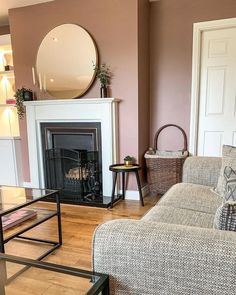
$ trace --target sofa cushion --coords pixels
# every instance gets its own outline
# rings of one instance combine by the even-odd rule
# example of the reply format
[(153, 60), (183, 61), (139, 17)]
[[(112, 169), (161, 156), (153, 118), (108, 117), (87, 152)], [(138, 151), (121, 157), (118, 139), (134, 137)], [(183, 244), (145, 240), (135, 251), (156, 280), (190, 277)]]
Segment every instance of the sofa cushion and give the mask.
[(224, 202), (217, 210), (215, 215), (214, 224), (213, 222), (214, 228), (222, 230), (236, 231), (236, 202)]
[(209, 186), (216, 187), (220, 173), (221, 168), (222, 164), (222, 158), (212, 157), (207, 157), (191, 156), (193, 157), (188, 157), (184, 163), (183, 172), (183, 179), (182, 179), (184, 183), (191, 183), (205, 185)]
[(141, 219), (144, 221), (155, 222), (159, 222), (173, 224), (185, 225), (206, 228), (212, 228), (213, 226), (214, 219), (215, 215), (213, 214), (205, 213), (197, 211), (190, 210), (178, 208), (169, 207), (167, 206), (158, 205), (154, 207)]
[(220, 206), (222, 202), (222, 198), (218, 195), (211, 191), (211, 187), (197, 184), (184, 183), (180, 183), (171, 187), (169, 190), (158, 203), (157, 206), (159, 205), (178, 208), (192, 210), (201, 212), (206, 213), (215, 214), (216, 210)]

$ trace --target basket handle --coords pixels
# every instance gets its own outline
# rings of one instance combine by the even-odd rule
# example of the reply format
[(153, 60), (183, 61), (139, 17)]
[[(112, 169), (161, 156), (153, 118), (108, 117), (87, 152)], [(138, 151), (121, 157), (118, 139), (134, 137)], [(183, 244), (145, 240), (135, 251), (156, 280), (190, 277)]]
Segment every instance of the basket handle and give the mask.
[(184, 140), (184, 147), (182, 151), (187, 151), (187, 137), (185, 132), (180, 126), (173, 124), (167, 124), (165, 125), (158, 129), (158, 130), (155, 135), (154, 142), (154, 150), (158, 150), (157, 148), (157, 144), (159, 136), (161, 132), (164, 129), (168, 127), (175, 127), (177, 128), (182, 132)]

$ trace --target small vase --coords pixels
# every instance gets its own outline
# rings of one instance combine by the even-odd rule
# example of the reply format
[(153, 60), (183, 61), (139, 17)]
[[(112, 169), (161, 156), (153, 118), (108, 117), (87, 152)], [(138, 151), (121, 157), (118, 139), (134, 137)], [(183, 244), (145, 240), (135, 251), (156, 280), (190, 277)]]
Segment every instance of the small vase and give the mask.
[(24, 101), (32, 101), (33, 99), (33, 92), (28, 90), (24, 90), (23, 95), (23, 96)]
[(100, 89), (100, 94), (101, 98), (107, 98), (108, 96), (108, 88), (106, 86), (102, 86)]

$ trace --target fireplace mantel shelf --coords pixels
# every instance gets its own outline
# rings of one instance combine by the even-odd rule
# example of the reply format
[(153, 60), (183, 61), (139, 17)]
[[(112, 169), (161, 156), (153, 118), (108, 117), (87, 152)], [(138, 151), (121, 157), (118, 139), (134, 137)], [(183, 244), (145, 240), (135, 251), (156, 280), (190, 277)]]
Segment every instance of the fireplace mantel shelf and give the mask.
[(70, 104), (100, 104), (116, 102), (120, 102), (122, 100), (115, 98), (85, 98), (81, 99), (59, 99), (47, 100), (43, 100), (25, 101), (24, 104), (26, 106), (34, 106), (39, 105), (37, 106), (44, 105), (51, 105)]

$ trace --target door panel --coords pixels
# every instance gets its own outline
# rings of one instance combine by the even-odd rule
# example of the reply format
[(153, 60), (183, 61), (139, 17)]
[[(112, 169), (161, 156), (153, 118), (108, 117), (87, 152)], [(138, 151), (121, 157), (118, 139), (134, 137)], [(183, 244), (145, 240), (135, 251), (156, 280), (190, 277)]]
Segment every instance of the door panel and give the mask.
[(215, 115), (217, 114), (222, 115), (224, 112), (224, 100), (225, 96), (224, 89), (226, 73), (227, 68), (225, 67), (209, 67), (207, 73), (206, 97), (206, 116), (209, 115)]
[(213, 39), (209, 40), (209, 44), (208, 57), (211, 58), (222, 57), (226, 57), (228, 55), (228, 51), (229, 39), (226, 39), (223, 38), (219, 39)]
[(218, 156), (220, 153), (221, 155), (222, 150), (223, 132), (219, 131), (220, 132), (214, 131), (205, 131), (204, 134), (203, 150), (204, 152), (203, 156), (207, 156), (209, 155), (214, 156)]
[(236, 28), (230, 28), (230, 29), (207, 31), (202, 34), (201, 66), (200, 77), (200, 89), (199, 112), (198, 137), (197, 154), (207, 156), (220, 156), (221, 154), (223, 144), (236, 145), (236, 57)]

